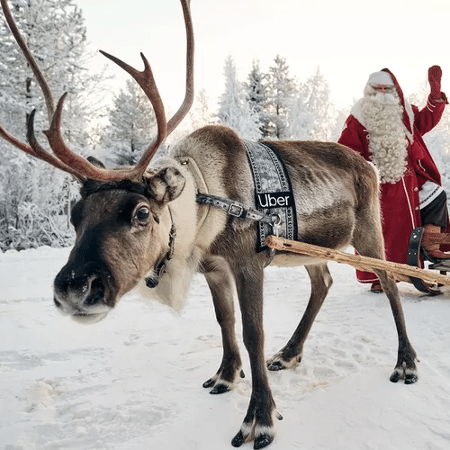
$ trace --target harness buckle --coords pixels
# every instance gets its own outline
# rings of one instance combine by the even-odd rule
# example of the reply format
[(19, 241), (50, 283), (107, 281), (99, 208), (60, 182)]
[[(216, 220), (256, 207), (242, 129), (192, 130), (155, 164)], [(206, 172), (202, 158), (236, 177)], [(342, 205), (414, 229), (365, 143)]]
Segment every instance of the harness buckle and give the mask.
[(244, 211), (244, 207), (242, 205), (234, 204), (231, 204), (228, 211), (228, 214), (238, 218), (242, 216)]

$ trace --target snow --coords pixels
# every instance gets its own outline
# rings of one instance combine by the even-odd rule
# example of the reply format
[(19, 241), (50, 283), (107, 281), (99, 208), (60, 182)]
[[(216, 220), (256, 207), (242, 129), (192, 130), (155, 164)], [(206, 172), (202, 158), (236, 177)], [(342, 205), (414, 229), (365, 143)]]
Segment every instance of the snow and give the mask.
[[(67, 258), (69, 249), (42, 249), (0, 253), (0, 448), (7, 450), (139, 450), (148, 449), (219, 450), (232, 448), (230, 442), (239, 429), (249, 401), (251, 378), (247, 355), (242, 343), (241, 325), (237, 326), (246, 376), (231, 393), (212, 395), (200, 385), (217, 371), (221, 358), (221, 341), (206, 283), (200, 275), (194, 279), (187, 306), (178, 316), (159, 303), (146, 302), (130, 293), (104, 321), (91, 325), (82, 325), (60, 315), (52, 304), (52, 280)], [(330, 263), (334, 284), (307, 341), (302, 364), (289, 371), (268, 373), (279, 413), (285, 418), (277, 423), (278, 432), (271, 450), (382, 450), (447, 450), (450, 444), (450, 348), (448, 336), (450, 325), (450, 293), (435, 297), (424, 296), (405, 283), (400, 284), (409, 336), (419, 356), (419, 381), (416, 385), (393, 384), (388, 381), (396, 360), (397, 340), (394, 324), (386, 296), (369, 293), (367, 286), (356, 283), (352, 267)], [(265, 283), (265, 347), (268, 358), (283, 346), (296, 326), (305, 307), (309, 291), (308, 276), (303, 268), (267, 268)], [(243, 444), (243, 449), (252, 448), (252, 444)]]

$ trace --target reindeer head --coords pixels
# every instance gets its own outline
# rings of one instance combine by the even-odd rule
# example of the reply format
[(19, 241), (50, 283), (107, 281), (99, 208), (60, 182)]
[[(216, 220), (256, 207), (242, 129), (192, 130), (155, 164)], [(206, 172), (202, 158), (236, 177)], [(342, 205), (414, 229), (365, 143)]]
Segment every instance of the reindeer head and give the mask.
[(172, 222), (167, 204), (179, 196), (185, 186), (185, 179), (176, 168), (169, 167), (152, 174), (146, 174), (143, 182), (138, 183), (127, 180), (108, 182), (100, 182), (87, 179), (81, 190), (81, 199), (73, 207), (71, 219), (76, 232), (76, 243), (70, 254), (68, 261), (56, 277), (54, 283), (54, 302), (60, 311), (80, 321), (96, 321), (102, 319), (123, 295), (134, 287), (142, 278), (162, 261), (171, 250)]
[(168, 203), (180, 196), (186, 181), (176, 166), (169, 166), (156, 171), (148, 170), (148, 165), (162, 142), (178, 125), (188, 112), (193, 102), (193, 31), (188, 0), (181, 0), (186, 28), (187, 47), (186, 93), (183, 103), (173, 117), (167, 122), (163, 105), (149, 64), (143, 54), (144, 70), (140, 72), (115, 57), (104, 52), (100, 52), (127, 71), (140, 85), (154, 108), (158, 129), (157, 136), (145, 151), (135, 167), (108, 169), (71, 151), (64, 142), (61, 131), (61, 117), (66, 94), (62, 95), (56, 107), (47, 82), (16, 26), (6, 0), (0, 0), (8, 25), (34, 73), (44, 95), (49, 119), (49, 129), (44, 132), (53, 153), (46, 150), (39, 144), (34, 132), (34, 111), (30, 116), (27, 136), (28, 144), (20, 141), (0, 126), (0, 136), (21, 150), (75, 176), (82, 183), (81, 198), (73, 207), (72, 222), (76, 232), (76, 240), (68, 261), (56, 277), (54, 283), (54, 303), (59, 310), (82, 322), (92, 322), (100, 320), (113, 308), (122, 295), (129, 291), (166, 256), (170, 249), (172, 223)]

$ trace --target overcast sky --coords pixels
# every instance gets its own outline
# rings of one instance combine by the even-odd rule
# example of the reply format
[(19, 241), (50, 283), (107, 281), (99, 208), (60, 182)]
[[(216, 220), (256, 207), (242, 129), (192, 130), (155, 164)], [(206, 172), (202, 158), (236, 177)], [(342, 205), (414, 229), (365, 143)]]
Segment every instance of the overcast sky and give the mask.
[[(314, 74), (318, 66), (329, 82), (333, 100), (338, 108), (350, 105), (359, 97), (370, 73), (388, 67), (396, 76), (406, 95), (412, 93), (426, 78), (428, 67), (436, 63), (443, 68), (443, 90), (450, 94), (450, 0), (383, 0), (375, 1), (353, 0), (190, 0), (196, 40), (195, 73), (196, 92), (204, 88), (214, 104), (223, 90), (223, 68), (225, 59), (231, 54), (236, 64), (240, 80), (245, 81), (254, 59), (259, 59), (262, 71), (266, 72), (277, 54), (285, 57), (290, 67), (290, 74), (301, 81)], [(182, 99), (184, 83), (185, 34), (179, 0), (74, 0), (83, 10), (89, 38), (93, 48), (108, 51), (138, 68), (142, 67), (138, 52), (143, 52), (149, 60), (166, 106), (176, 108)], [(95, 59), (95, 64), (104, 65), (104, 57), (99, 54)], [(124, 80), (119, 68), (114, 72)]]

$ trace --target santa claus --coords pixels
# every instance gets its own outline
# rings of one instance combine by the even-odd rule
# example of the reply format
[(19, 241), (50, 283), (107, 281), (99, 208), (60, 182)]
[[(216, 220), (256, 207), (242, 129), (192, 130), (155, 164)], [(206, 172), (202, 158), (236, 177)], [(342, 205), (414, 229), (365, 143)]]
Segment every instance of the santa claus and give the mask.
[[(367, 160), (372, 162), (378, 168), (380, 179), (380, 196), (386, 256), (386, 260), (406, 264), (408, 248), (411, 231), (418, 226), (424, 226), (424, 243), (426, 235), (439, 233), (449, 227), (446, 194), (441, 185), (441, 177), (436, 165), (423, 140), (422, 136), (437, 125), (448, 102), (446, 96), (441, 90), (441, 82), (442, 72), (439, 66), (433, 66), (428, 71), (428, 78), (431, 89), (426, 106), (421, 110), (404, 99), (403, 93), (394, 75), (387, 69), (371, 74), (364, 90), (364, 95), (353, 107), (338, 142), (349, 147), (358, 152)], [(372, 291), (381, 293), (381, 286), (374, 273), (357, 271), (358, 282), (372, 283)], [(429, 244), (425, 248), (432, 257), (440, 259), (450, 258), (450, 254), (443, 252), (438, 244)]]

